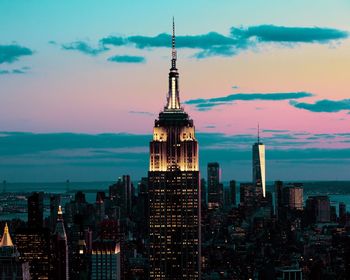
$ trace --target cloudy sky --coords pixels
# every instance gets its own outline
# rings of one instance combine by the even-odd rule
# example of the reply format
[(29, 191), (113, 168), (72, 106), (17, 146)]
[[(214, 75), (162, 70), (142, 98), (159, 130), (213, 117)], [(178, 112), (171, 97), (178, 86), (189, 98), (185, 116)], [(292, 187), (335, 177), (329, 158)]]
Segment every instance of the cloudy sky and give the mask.
[(155, 117), (165, 104), (167, 87), (167, 76), (170, 65), (170, 44), (171, 18), (175, 16), (180, 78), (180, 95), (183, 106), (195, 121), (200, 145), (200, 159), (203, 177), (207, 161), (219, 161), (223, 167), (223, 179), (249, 180), (251, 176), (251, 145), (256, 139), (256, 126), (260, 124), (262, 138), (267, 150), (267, 179), (272, 180), (350, 179), (350, 108), (349, 79), (350, 57), (350, 2), (346, 0), (318, 1), (254, 1), (178, 1), (170, 6), (170, 1), (99, 1), (81, 0), (39, 1), (1, 0), (0, 6), (0, 179), (11, 181), (62, 181), (68, 178), (72, 180), (111, 180), (124, 173), (130, 173), (136, 178), (146, 175), (148, 163), (148, 145)]

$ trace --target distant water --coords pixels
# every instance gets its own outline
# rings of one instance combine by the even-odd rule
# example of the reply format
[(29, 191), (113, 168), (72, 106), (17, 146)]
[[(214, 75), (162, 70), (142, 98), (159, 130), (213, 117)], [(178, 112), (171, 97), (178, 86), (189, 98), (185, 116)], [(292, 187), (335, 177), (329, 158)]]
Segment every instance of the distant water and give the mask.
[[(84, 190), (89, 192), (95, 190), (107, 190), (110, 185), (115, 182), (109, 181), (98, 181), (94, 182), (72, 182), (68, 183), (64, 182), (54, 182), (32, 183), (18, 183), (6, 182), (6, 192), (27, 192), (40, 191), (54, 193), (61, 193), (66, 192), (67, 188), (71, 191), (80, 190)], [(350, 181), (294, 181), (299, 183), (303, 183), (304, 187), (304, 193), (313, 194), (350, 194)], [(270, 191), (274, 191), (273, 182), (267, 182), (267, 189)], [(241, 182), (237, 181), (237, 190), (239, 190), (239, 185)], [(229, 182), (223, 182), (225, 186), (228, 186)], [(137, 182), (135, 180), (134, 185), (137, 186)], [(286, 181), (284, 183), (290, 183), (292, 182)], [(5, 185), (1, 184), (2, 188)]]
[[(330, 199), (331, 206), (335, 206), (338, 215), (339, 207), (339, 203), (344, 202), (347, 207), (347, 211), (350, 211), (350, 181), (294, 181), (299, 183), (303, 183), (304, 195), (304, 204), (309, 196), (318, 195), (328, 195)], [(275, 195), (274, 186), (273, 182), (267, 182), (267, 190), (271, 192), (273, 196), (273, 200), (275, 200)], [(236, 200), (239, 204), (239, 181), (236, 184), (237, 191), (236, 189)], [(284, 181), (285, 184), (293, 182)]]
[[(29, 193), (35, 191), (41, 191), (47, 193), (68, 193), (74, 196), (75, 192), (79, 190), (83, 191), (86, 196), (86, 200), (91, 203), (95, 202), (97, 191), (106, 191), (108, 194), (108, 187), (114, 182), (108, 181), (103, 181), (101, 182), (70, 182), (68, 185), (66, 182), (46, 183), (12, 183), (10, 182), (6, 183), (6, 192), (10, 192)], [(348, 212), (350, 209), (350, 181), (297, 181), (304, 184), (304, 203), (310, 195), (327, 195), (330, 197), (331, 205), (336, 206), (338, 213), (338, 207), (340, 202), (344, 202), (346, 204)], [(20, 218), (27, 221), (27, 213), (17, 213), (5, 214), (0, 212), (0, 220), (16, 218)], [(267, 190), (272, 192), (274, 197), (274, 191), (273, 182), (267, 182)], [(239, 204), (239, 182), (237, 182), (236, 191), (236, 200)], [(228, 182), (224, 182), (224, 186), (228, 186)], [(49, 201), (44, 201), (47, 206)], [(134, 182), (134, 186), (137, 186), (137, 182)], [(3, 191), (4, 184), (0, 190)], [(46, 215), (48, 214), (46, 210)]]
[[(91, 203), (95, 202), (96, 198), (96, 191), (108, 191), (108, 187), (114, 182), (71, 182), (67, 184), (66, 182), (46, 183), (6, 183), (5, 188), (3, 183), (0, 191), (5, 192), (3, 191), (14, 193), (12, 192), (23, 193), (28, 194), (32, 192), (42, 192), (47, 193), (68, 194), (74, 197), (76, 191), (83, 191), (85, 194), (86, 200)], [(9, 220), (17, 218), (22, 220), (27, 221), (27, 213), (4, 213), (0, 212), (0, 220)], [(45, 198), (44, 203), (45, 210), (44, 215), (46, 218), (49, 214), (49, 200)], [(60, 202), (64, 206), (67, 201), (64, 200)]]
[[(73, 193), (78, 190), (88, 192), (97, 191), (104, 191), (108, 190), (108, 188), (113, 182), (106, 181), (102, 182), (72, 182), (68, 183), (64, 182), (32, 183), (16, 183), (6, 182), (6, 192), (29, 192), (40, 191), (50, 193), (64, 193), (68, 191)], [(4, 184), (2, 184), (2, 189), (4, 186)]]

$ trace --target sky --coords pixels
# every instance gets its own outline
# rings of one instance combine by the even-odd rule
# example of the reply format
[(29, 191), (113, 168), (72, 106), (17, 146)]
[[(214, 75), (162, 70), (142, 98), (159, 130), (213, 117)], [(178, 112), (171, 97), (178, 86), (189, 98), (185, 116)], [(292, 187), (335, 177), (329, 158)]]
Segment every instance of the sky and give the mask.
[(183, 1), (126, 1), (56, 0), (48, 1), (0, 0), (0, 179), (16, 182), (64, 181), (68, 178), (73, 181), (110, 180), (128, 172), (136, 179), (147, 174), (148, 162), (148, 147), (155, 118), (165, 105), (167, 89), (167, 77), (170, 66), (172, 17), (175, 16), (181, 103), (194, 121), (200, 146), (200, 163), (202, 176), (206, 176), (206, 163), (217, 160), (222, 166), (223, 179), (251, 180), (251, 145), (256, 141), (257, 127), (259, 122), (262, 141), (266, 144), (267, 180), (350, 180), (350, 102), (348, 70), (350, 65), (350, 2), (346, 0), (324, 1), (259, 1), (210, 1), (205, 0)]

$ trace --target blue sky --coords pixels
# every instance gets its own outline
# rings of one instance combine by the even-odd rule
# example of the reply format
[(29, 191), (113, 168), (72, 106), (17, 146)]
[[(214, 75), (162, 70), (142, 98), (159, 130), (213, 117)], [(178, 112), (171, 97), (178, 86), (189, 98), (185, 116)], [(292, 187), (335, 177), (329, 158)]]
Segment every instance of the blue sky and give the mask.
[[(171, 27), (171, 18), (175, 17), (178, 42), (181, 100), (194, 121), (199, 135), (201, 169), (204, 177), (207, 161), (218, 161), (223, 165), (223, 179), (249, 180), (251, 176), (251, 146), (255, 140), (257, 122), (263, 129), (262, 135), (267, 149), (267, 176), (268, 180), (283, 179), (349, 179), (350, 119), (349, 81), (348, 77), (350, 45), (350, 0), (291, 1), (264, 0), (178, 1), (53, 0), (48, 1), (0, 0), (0, 154), (0, 180), (20, 181), (111, 180), (126, 172), (137, 178), (146, 175), (148, 163), (147, 150), (155, 117), (165, 104), (170, 51), (167, 44)], [(96, 141), (106, 134), (105, 141)]]

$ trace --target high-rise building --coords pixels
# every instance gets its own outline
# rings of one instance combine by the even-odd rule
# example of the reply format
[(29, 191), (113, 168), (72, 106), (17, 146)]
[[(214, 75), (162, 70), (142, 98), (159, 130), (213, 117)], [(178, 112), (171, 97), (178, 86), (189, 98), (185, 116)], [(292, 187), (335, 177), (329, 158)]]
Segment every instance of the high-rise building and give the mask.
[(206, 181), (203, 177), (201, 180), (201, 204), (202, 206), (206, 206), (207, 204), (207, 190)]
[(20, 261), (19, 257), (19, 253), (13, 243), (10, 235), (7, 223), (5, 225), (3, 234), (0, 243), (0, 278), (5, 280), (9, 279), (10, 280), (30, 280), (29, 266), (28, 262), (24, 262)]
[(283, 187), (283, 181), (277, 180), (279, 181), (275, 181), (275, 203), (276, 213), (278, 218), (281, 218), (281, 215), (283, 211), (283, 193), (282, 195)]
[(95, 280), (105, 279), (106, 280), (121, 280), (120, 263), (120, 248), (119, 244), (114, 241), (94, 241), (92, 245), (91, 260), (91, 275), (90, 279)]
[(252, 162), (253, 166), (252, 170), (253, 176), (253, 184), (258, 187), (262, 188), (262, 193), (263, 197), (266, 197), (266, 193), (265, 162), (265, 146), (264, 144), (260, 142), (259, 127), (258, 130), (258, 139), (257, 143), (254, 144), (252, 148)]
[(19, 259), (24, 262), (29, 262), (31, 280), (32, 279), (52, 279), (51, 275), (51, 266), (50, 261), (51, 257), (50, 234), (50, 230), (47, 228), (37, 228), (30, 227), (26, 228), (21, 228), (16, 230), (15, 241), (18, 250), (20, 254)]
[(59, 206), (58, 210), (56, 227), (55, 232), (53, 237), (54, 259), (54, 274), (55, 279), (66, 280), (64, 279), (69, 279), (68, 258), (68, 250), (67, 237), (63, 220), (63, 215), (61, 206)]
[(340, 202), (339, 205), (339, 223), (343, 225), (346, 223), (346, 204), (344, 202)]
[(175, 46), (175, 28), (173, 23), (172, 50), (172, 57), (169, 75), (169, 88), (166, 106), (155, 122), (153, 134), (153, 139), (150, 144), (150, 164), (148, 176), (149, 182), (149, 191), (150, 211), (149, 224), (150, 246), (149, 244), (150, 279), (200, 279), (200, 249), (201, 245), (200, 236), (200, 185), (198, 159), (198, 145), (195, 134), (195, 128), (191, 119), (180, 105), (179, 90), (179, 75), (176, 65), (177, 56)]
[(257, 188), (250, 183), (241, 183), (240, 186), (240, 205), (246, 208), (252, 208), (254, 207), (256, 203), (256, 199), (257, 195), (256, 194)]
[(208, 163), (207, 170), (208, 195), (208, 208), (211, 209), (215, 209), (219, 208), (223, 206), (223, 187), (221, 183), (220, 184), (221, 178), (221, 172), (219, 164), (220, 163), (214, 162), (210, 163)]
[(100, 224), (103, 220), (105, 217), (105, 192), (99, 191), (96, 196), (95, 211), (95, 223)]
[(230, 192), (230, 188), (226, 187), (223, 187), (223, 204), (224, 208), (228, 209), (231, 205), (231, 199)]
[(295, 183), (293, 184), (289, 184), (283, 187), (282, 193), (283, 201), (283, 206), (289, 209), (299, 210), (303, 210), (303, 184), (299, 183)]
[(229, 183), (230, 193), (231, 203), (232, 205), (236, 205), (236, 182), (235, 180), (231, 180)]
[(138, 186), (138, 193), (136, 207), (136, 211), (137, 215), (134, 215), (134, 219), (138, 228), (138, 232), (140, 233), (142, 239), (145, 239), (148, 234), (148, 228), (149, 220), (148, 222), (149, 213), (148, 215), (149, 210), (149, 206), (148, 187), (148, 179), (147, 177), (143, 177), (139, 183)]
[(125, 219), (125, 218), (130, 216), (132, 208), (133, 186), (129, 175), (123, 175), (121, 179), (120, 177), (117, 182), (109, 187), (109, 191), (110, 199), (112, 204), (118, 207), (120, 207), (121, 213), (121, 219)]
[(43, 211), (44, 213), (43, 206), (43, 193), (41, 192), (33, 192), (28, 198), (28, 226), (32, 228), (39, 228), (43, 227)]
[(57, 210), (59, 207), (61, 199), (61, 196), (58, 194), (52, 194), (50, 197), (50, 211), (49, 224), (51, 232), (55, 232), (54, 231), (56, 227), (57, 219)]
[(314, 223), (330, 222), (330, 201), (328, 196), (310, 196), (306, 201), (306, 211), (309, 222)]

